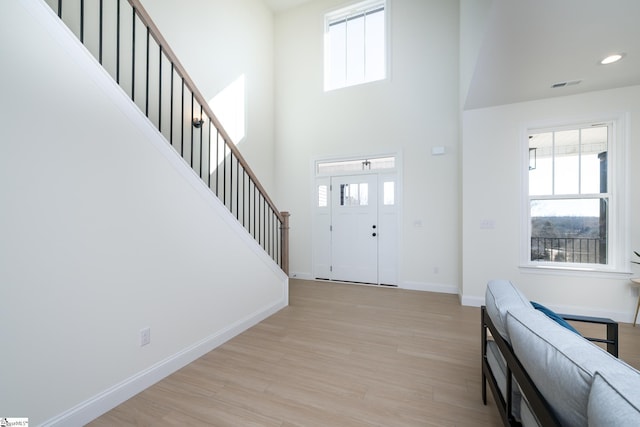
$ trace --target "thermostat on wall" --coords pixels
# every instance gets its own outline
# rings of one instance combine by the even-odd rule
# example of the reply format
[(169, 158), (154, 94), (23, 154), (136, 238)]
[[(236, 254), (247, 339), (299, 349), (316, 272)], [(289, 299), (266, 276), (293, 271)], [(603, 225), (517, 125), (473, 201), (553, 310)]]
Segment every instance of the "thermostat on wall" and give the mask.
[(436, 147), (432, 147), (432, 155), (443, 155), (445, 152), (445, 147), (443, 146), (434, 146)]

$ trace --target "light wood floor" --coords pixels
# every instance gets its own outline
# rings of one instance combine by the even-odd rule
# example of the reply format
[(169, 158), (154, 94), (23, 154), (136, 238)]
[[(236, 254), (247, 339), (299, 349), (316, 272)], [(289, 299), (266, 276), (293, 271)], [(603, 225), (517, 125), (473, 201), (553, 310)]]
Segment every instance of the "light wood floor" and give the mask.
[[(90, 426), (254, 426), (345, 426), (496, 426), (500, 424), (493, 400), (483, 407), (480, 396), (480, 309), (460, 306), (457, 296), (397, 289), (322, 282), (290, 280), (290, 306), (286, 308), (95, 420)], [(621, 324), (621, 358), (640, 368), (640, 329)]]

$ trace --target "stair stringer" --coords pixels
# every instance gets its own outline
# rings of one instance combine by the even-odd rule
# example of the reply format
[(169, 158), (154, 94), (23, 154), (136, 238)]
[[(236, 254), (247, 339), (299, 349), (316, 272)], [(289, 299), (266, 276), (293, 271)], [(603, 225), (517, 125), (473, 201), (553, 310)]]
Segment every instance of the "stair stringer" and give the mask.
[[(132, 152), (147, 151), (150, 156), (163, 159), (154, 161), (154, 168), (165, 170), (168, 166), (176, 177), (174, 185), (182, 191), (190, 192), (193, 200), (215, 224), (208, 229), (224, 225), (219, 231), (226, 241), (216, 243), (235, 247), (244, 246), (236, 255), (229, 253), (223, 258), (209, 261), (222, 271), (239, 256), (242, 260), (243, 271), (238, 271), (238, 283), (227, 283), (229, 301), (212, 301), (212, 311), (226, 311), (227, 316), (202, 315), (203, 321), (211, 324), (207, 332), (193, 335), (190, 325), (180, 325), (184, 332), (173, 330), (167, 333), (175, 342), (163, 343), (165, 331), (180, 322), (180, 313), (170, 320), (152, 304), (139, 311), (148, 311), (146, 316), (131, 314), (129, 319), (122, 319), (131, 307), (128, 301), (122, 300), (118, 306), (119, 314), (112, 319), (93, 318), (91, 311), (102, 310), (100, 302), (77, 300), (61, 304), (60, 300), (73, 299), (83, 292), (86, 283), (69, 282), (49, 304), (41, 292), (38, 296), (44, 306), (57, 304), (56, 310), (72, 309), (77, 301), (87, 306), (82, 308), (83, 320), (89, 326), (116, 334), (152, 323), (152, 345), (138, 349), (137, 342), (130, 348), (131, 338), (89, 337), (77, 341), (68, 337), (69, 331), (54, 340), (60, 348), (56, 348), (47, 343), (49, 352), (66, 351), (77, 354), (81, 362), (43, 370), (43, 375), (30, 377), (25, 373), (50, 365), (46, 351), (27, 362), (21, 362), (17, 348), (4, 350), (4, 360), (17, 362), (11, 368), (24, 375), (21, 381), (3, 380), (3, 388), (11, 391), (11, 395), (1, 399), (3, 412), (26, 414), (35, 425), (83, 425), (279, 310), (288, 304), (288, 278), (178, 154), (167, 143), (164, 138), (70, 31), (42, 0), (26, 0), (4, 5), (8, 8), (23, 8), (32, 18), (31, 26), (39, 26), (50, 35), (51, 40), (41, 39), (42, 44), (55, 43), (75, 66), (94, 83), (104, 97), (127, 118), (124, 127), (132, 127), (140, 136)], [(255, 277), (246, 272), (259, 272), (266, 284), (264, 293), (242, 307), (242, 312), (228, 313), (243, 291), (260, 293), (263, 289), (251, 282)], [(37, 330), (26, 323), (8, 324), (35, 341), (35, 354), (45, 343)], [(44, 279), (35, 272), (22, 279), (38, 291)], [(59, 324), (50, 316), (46, 327), (58, 332), (74, 323), (68, 319)], [(95, 291), (107, 293), (119, 290), (101, 288), (107, 278), (93, 276)], [(33, 233), (40, 232), (43, 247), (55, 244), (47, 240), (48, 230), (36, 227)], [(3, 129), (3, 135), (18, 135), (21, 124), (16, 113), (15, 129)], [(8, 271), (3, 283), (8, 284), (24, 272)], [(127, 297), (138, 296), (133, 280), (126, 289)], [(104, 360), (100, 355), (106, 340), (109, 345), (110, 357)], [(19, 244), (17, 236), (7, 233), (4, 238), (7, 246), (13, 242)], [(76, 376), (59, 377), (68, 369), (75, 369)], [(47, 286), (57, 285), (58, 277), (48, 277)], [(80, 248), (69, 248), (75, 256), (83, 257)], [(14, 298), (10, 285), (4, 296)], [(157, 202), (154, 194), (145, 194), (145, 198)], [(71, 117), (65, 127), (73, 126), (75, 118)], [(23, 180), (16, 179), (29, 190), (31, 186)], [(18, 255), (12, 255), (11, 260), (22, 262)], [(12, 299), (16, 305), (30, 302)], [(89, 195), (90, 200), (101, 200), (97, 195)], [(85, 258), (81, 261), (97, 262), (101, 260)], [(32, 255), (32, 261), (39, 262), (38, 254)], [(54, 177), (54, 181), (63, 182), (65, 178)], [(197, 304), (197, 298), (192, 297), (190, 304)], [(43, 320), (49, 313), (44, 310), (41, 314)], [(19, 297), (37, 297), (21, 293)], [(35, 190), (34, 199), (42, 195)], [(100, 370), (107, 370), (109, 374), (100, 374)], [(210, 286), (219, 286), (214, 279)], [(152, 284), (145, 284), (149, 289), (153, 289)], [(57, 254), (48, 254), (56, 260)], [(62, 202), (72, 199), (66, 196)], [(87, 276), (93, 273), (87, 268)], [(118, 173), (118, 164), (113, 172)], [(153, 193), (153, 187), (146, 188)]]

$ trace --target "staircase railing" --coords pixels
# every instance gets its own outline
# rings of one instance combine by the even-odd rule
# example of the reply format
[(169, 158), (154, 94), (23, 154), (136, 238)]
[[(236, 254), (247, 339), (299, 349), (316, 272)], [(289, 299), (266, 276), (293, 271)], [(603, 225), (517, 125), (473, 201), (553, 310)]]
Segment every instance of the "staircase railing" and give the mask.
[(282, 269), (288, 275), (288, 213), (279, 211), (257, 178), (160, 32), (138, 0), (45, 0), (63, 21), (155, 126), (175, 150), (191, 167), (243, 226)]

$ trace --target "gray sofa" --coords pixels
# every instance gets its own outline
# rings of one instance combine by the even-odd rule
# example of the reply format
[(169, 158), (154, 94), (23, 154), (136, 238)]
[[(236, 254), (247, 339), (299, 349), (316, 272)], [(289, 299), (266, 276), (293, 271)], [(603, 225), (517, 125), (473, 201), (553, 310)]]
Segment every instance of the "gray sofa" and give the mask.
[[(486, 385), (490, 387), (504, 424), (512, 426), (640, 426), (640, 372), (617, 358), (618, 348), (617, 323), (609, 319), (574, 316), (569, 320), (603, 324), (607, 337), (599, 338), (586, 338), (560, 325), (561, 319), (552, 320), (554, 313), (544, 313), (536, 309), (518, 288), (506, 280), (493, 280), (488, 283), (485, 298), (486, 306), (482, 306), (482, 398), (486, 405)], [(589, 340), (605, 343), (608, 351), (604, 350)]]

